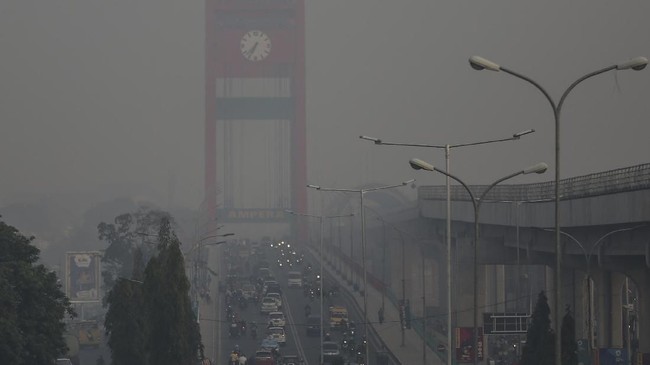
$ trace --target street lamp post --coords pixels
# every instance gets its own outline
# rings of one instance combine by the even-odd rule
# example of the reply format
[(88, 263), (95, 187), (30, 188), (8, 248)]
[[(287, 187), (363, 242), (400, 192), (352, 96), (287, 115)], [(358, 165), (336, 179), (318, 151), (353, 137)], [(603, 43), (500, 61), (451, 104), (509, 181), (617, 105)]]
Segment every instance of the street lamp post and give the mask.
[(315, 215), (308, 214), (295, 212), (290, 210), (286, 210), (287, 213), (298, 216), (303, 216), (307, 217), (318, 218), (319, 222), (320, 230), (319, 248), (320, 260), (320, 328), (320, 364), (324, 364), (323, 343), (323, 339), (324, 321), (323, 317), (324, 297), (323, 289), (324, 275), (323, 269), (324, 263), (325, 258), (323, 250), (323, 225), (324, 219), (327, 219), (353, 216), (354, 214), (329, 216)]
[(493, 187), (502, 182), (520, 175), (535, 173), (544, 173), (548, 168), (547, 164), (542, 162), (498, 179), (488, 186), (482, 193), (479, 198), (475, 197), (468, 185), (457, 177), (447, 172), (437, 168), (427, 162), (417, 159), (411, 159), (410, 162), (411, 167), (417, 170), (421, 169), (429, 171), (435, 171), (447, 176), (461, 184), (468, 193), (472, 201), (474, 212), (474, 246), (473, 271), (474, 275), (473, 292), (474, 310), (473, 317), (473, 360), (475, 365), (478, 364), (478, 279), (478, 252), (479, 230), (479, 216), (480, 208), (484, 199), (487, 194)]
[[(364, 306), (363, 310), (364, 320), (364, 335), (366, 340), (368, 340), (368, 329), (369, 323), (367, 311), (367, 281), (366, 258), (366, 248), (365, 225), (364, 202), (364, 197), (365, 193), (370, 192), (405, 186), (415, 181), (416, 180), (412, 179), (398, 184), (365, 189), (348, 189), (326, 188), (316, 185), (307, 185), (307, 187), (322, 191), (330, 191), (360, 193), (361, 221), (362, 245), (362, 259), (363, 281), (363, 298)], [(369, 362), (369, 346), (365, 345), (365, 359), (367, 365)]]
[(612, 70), (642, 70), (648, 65), (648, 59), (644, 57), (637, 57), (624, 62), (606, 67), (587, 74), (579, 78), (570, 85), (562, 94), (557, 104), (547, 91), (538, 83), (525, 75), (516, 72), (484, 58), (477, 56), (472, 56), (469, 60), (470, 66), (476, 70), (488, 70), (497, 72), (502, 71), (530, 83), (540, 91), (548, 101), (553, 111), (555, 126), (555, 173), (554, 184), (555, 206), (555, 255), (556, 253), (554, 291), (555, 296), (554, 313), (554, 327), (556, 331), (555, 340), (555, 365), (561, 365), (561, 335), (560, 326), (562, 320), (560, 310), (562, 306), (561, 291), (561, 254), (562, 250), (560, 236), (560, 230), (559, 223), (560, 219), (559, 206), (560, 196), (559, 191), (560, 169), (560, 119), (562, 107), (566, 98), (573, 89), (579, 84), (587, 79)]
[[(446, 175), (446, 229), (447, 261), (446, 266), (447, 276), (446, 288), (447, 296), (447, 340), (448, 344), (447, 359), (447, 365), (452, 365), (450, 353), (452, 346), (452, 299), (451, 290), (452, 286), (451, 253), (451, 209), (450, 186), (450, 178)], [(510, 137), (472, 142), (455, 144), (436, 145), (434, 144), (421, 144), (406, 142), (388, 142), (378, 138), (361, 135), (359, 138), (366, 140), (371, 141), (377, 145), (402, 146), (411, 147), (420, 147), (441, 149), (445, 150), (446, 171), (450, 173), (450, 154), (452, 149), (464, 147), (475, 146), (494, 143), (519, 140), (521, 137), (535, 132), (535, 129), (529, 129), (514, 134)]]
[[(588, 336), (588, 351), (591, 360), (591, 350), (593, 349), (594, 341), (592, 325), (592, 296), (593, 288), (591, 284), (591, 258), (595, 252), (595, 251), (604, 241), (604, 239), (616, 233), (634, 230), (638, 228), (644, 227), (647, 225), (638, 225), (632, 227), (624, 228), (611, 231), (603, 235), (592, 244), (588, 251), (581, 242), (572, 235), (564, 231), (560, 231), (560, 234), (565, 236), (578, 245), (582, 252), (586, 262), (586, 278), (588, 310), (587, 326)], [(553, 232), (553, 230), (547, 229), (542, 230)]]

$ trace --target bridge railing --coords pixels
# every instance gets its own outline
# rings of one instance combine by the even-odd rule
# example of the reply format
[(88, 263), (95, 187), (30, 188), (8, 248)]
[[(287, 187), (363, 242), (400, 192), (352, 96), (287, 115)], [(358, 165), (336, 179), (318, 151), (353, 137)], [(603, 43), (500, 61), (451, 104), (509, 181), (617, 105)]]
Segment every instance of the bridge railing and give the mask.
[[(559, 189), (561, 199), (566, 200), (605, 195), (640, 190), (650, 189), (650, 163), (633, 166), (560, 180)], [(554, 197), (554, 181), (549, 182), (511, 185), (505, 184), (496, 186), (486, 195), (486, 200), (508, 202), (526, 201), (530, 202), (539, 201), (552, 201)], [(428, 200), (446, 200), (446, 188), (443, 184), (434, 186), (419, 186), (418, 191), (419, 199)], [(451, 191), (451, 199), (457, 201), (469, 201), (470, 197), (462, 186), (453, 185)], [(469, 187), (475, 195), (479, 196), (489, 186), (485, 185), (473, 185)]]

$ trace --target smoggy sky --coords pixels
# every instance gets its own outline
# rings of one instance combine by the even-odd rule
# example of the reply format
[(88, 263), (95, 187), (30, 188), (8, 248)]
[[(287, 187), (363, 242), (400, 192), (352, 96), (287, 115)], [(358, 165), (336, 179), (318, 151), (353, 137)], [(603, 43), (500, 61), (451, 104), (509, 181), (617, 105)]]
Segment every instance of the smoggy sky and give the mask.
[[(505, 137), (530, 127), (538, 131), (517, 142), (452, 150), (451, 171), (470, 184), (486, 183), (539, 161), (554, 162), (554, 127), (551, 108), (537, 89), (507, 74), (470, 69), (467, 58), (479, 54), (540, 82), (556, 100), (569, 84), (584, 74), (640, 55), (650, 57), (650, 2), (598, 0), (497, 1), (419, 0), (307, 0), (307, 116), (308, 182), (331, 187), (352, 187), (368, 182), (391, 184), (416, 177), (419, 184), (444, 184), (443, 176), (410, 170), (407, 160), (415, 156), (444, 167), (444, 154), (438, 150), (379, 146), (357, 139), (362, 134), (399, 142), (453, 144)], [(191, 0), (46, 0), (7, 0), (0, 3), (0, 204), (14, 202), (26, 193), (84, 192), (94, 194), (145, 194), (165, 202), (171, 197), (177, 203), (196, 208), (201, 200), (203, 189), (204, 76), (204, 1)], [(650, 150), (650, 68), (641, 72), (627, 71), (610, 72), (582, 83), (566, 101), (562, 117), (562, 178), (649, 162)], [(518, 178), (518, 182), (553, 180), (552, 170), (547, 175)]]

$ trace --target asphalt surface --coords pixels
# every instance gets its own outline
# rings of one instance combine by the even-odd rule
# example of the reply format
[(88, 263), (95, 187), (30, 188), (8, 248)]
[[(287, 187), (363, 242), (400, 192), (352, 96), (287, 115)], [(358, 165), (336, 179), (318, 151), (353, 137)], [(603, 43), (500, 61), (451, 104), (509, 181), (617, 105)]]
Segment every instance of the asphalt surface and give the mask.
[[(302, 271), (303, 266), (299, 266), (289, 269), (281, 268), (273, 264), (271, 251), (267, 255), (272, 265), (270, 269), (282, 288), (283, 304), (282, 312), (284, 313), (287, 323), (285, 330), (287, 341), (286, 345), (281, 347), (280, 351), (282, 355), (299, 355), (304, 361), (304, 365), (315, 365), (320, 364), (321, 346), (320, 338), (316, 336), (307, 336), (305, 305), (309, 303), (312, 315), (320, 315), (320, 300), (317, 296), (312, 300), (304, 294), (303, 288), (288, 288), (286, 272), (291, 271)], [(266, 335), (266, 329), (268, 321), (268, 315), (260, 314), (259, 305), (251, 302), (246, 308), (233, 307), (240, 317), (248, 323), (246, 334), (240, 337), (232, 338), (229, 334), (228, 324), (225, 320), (226, 316), (225, 296), (220, 296), (220, 310), (219, 317), (221, 321), (221, 354), (225, 355), (221, 361), (227, 361), (229, 353), (237, 346), (249, 358), (249, 364), (254, 364), (253, 358), (256, 350), (259, 349), (262, 340)], [(361, 342), (361, 337), (364, 331), (360, 313), (352, 307), (352, 304), (347, 296), (340, 294), (336, 296), (324, 298), (323, 314), (325, 331), (330, 333), (331, 340), (340, 343), (343, 335), (340, 331), (330, 331), (328, 324), (329, 320), (328, 309), (330, 305), (342, 305), (348, 309), (350, 321), (357, 323), (357, 344)], [(257, 339), (252, 339), (250, 332), (250, 325), (253, 321), (258, 324)], [(334, 281), (326, 275), (323, 284), (324, 291), (328, 291)], [(346, 364), (355, 364), (356, 356), (345, 354), (344, 359)], [(313, 263), (314, 273), (319, 273), (318, 263)], [(369, 353), (374, 353), (375, 349), (371, 347)]]

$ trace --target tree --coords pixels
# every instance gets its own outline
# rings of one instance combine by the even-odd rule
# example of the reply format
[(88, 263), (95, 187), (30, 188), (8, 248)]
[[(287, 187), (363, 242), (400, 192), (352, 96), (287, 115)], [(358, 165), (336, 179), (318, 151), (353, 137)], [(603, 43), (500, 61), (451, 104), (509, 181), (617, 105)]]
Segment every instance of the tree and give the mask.
[(145, 317), (144, 297), (142, 285), (142, 268), (143, 262), (141, 250), (135, 249), (134, 257), (133, 279), (119, 278), (107, 296), (108, 309), (105, 320), (106, 332), (108, 336), (108, 344), (111, 349), (113, 365), (135, 365), (146, 364), (146, 349), (147, 329)]
[(65, 329), (64, 318), (67, 312), (71, 317), (74, 313), (68, 300), (62, 290), (55, 273), (50, 271), (41, 264), (37, 264), (40, 251), (31, 244), (33, 237), (28, 238), (24, 236), (15, 228), (0, 221), (0, 312), (0, 364), (48, 364), (67, 351), (63, 336)]
[(575, 322), (569, 305), (567, 306), (565, 315), (563, 318), (561, 330), (561, 357), (562, 365), (578, 365), (577, 348), (577, 344), (575, 338)]
[(133, 267), (133, 252), (134, 248), (139, 247), (145, 257), (149, 257), (153, 255), (154, 250), (152, 246), (145, 244), (148, 235), (155, 233), (158, 229), (159, 223), (163, 217), (171, 220), (170, 215), (166, 212), (159, 210), (142, 207), (133, 213), (125, 213), (117, 216), (111, 224), (103, 222), (99, 223), (97, 227), (99, 239), (108, 243), (107, 247), (102, 258), (103, 269), (102, 272), (105, 292), (109, 292), (119, 277), (126, 278), (131, 277), (131, 271)]
[(547, 298), (543, 290), (538, 296), (538, 299), (532, 315), (532, 319), (527, 334), (526, 343), (523, 348), (522, 359), (522, 364), (531, 365), (552, 365), (554, 362), (554, 333), (551, 328), (550, 311)]
[(143, 286), (147, 321), (149, 328), (147, 347), (150, 364), (162, 365), (189, 364), (197, 362), (199, 358), (203, 358), (203, 352), (197, 320), (193, 312), (189, 295), (190, 284), (185, 271), (183, 255), (180, 249), (180, 242), (171, 228), (170, 219), (163, 218), (158, 235), (158, 255), (152, 258), (146, 266)]

